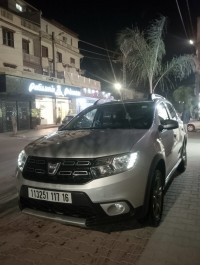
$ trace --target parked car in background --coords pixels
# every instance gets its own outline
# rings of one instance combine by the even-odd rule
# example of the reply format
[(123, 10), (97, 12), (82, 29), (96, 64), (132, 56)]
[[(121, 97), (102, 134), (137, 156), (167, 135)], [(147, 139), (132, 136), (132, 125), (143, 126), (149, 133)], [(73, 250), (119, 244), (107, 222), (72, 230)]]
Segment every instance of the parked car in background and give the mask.
[(200, 121), (196, 120), (190, 120), (188, 124), (187, 123), (187, 128), (188, 132), (193, 132), (197, 130), (200, 130)]
[(75, 114), (69, 114), (71, 115), (66, 115), (64, 119), (63, 118), (62, 123), (58, 128), (58, 130), (62, 129), (63, 127), (71, 121), (71, 119), (75, 117)]
[(102, 223), (118, 221), (133, 217), (139, 220), (147, 220), (150, 225), (158, 226), (161, 220), (163, 207), (164, 190), (176, 169), (182, 172), (186, 169), (187, 161), (187, 133), (173, 105), (163, 97), (156, 95), (151, 95), (149, 99), (116, 101), (93, 105), (85, 109), (75, 117), (63, 128), (50, 135), (45, 136), (27, 145), (20, 153), (18, 159), (18, 167), (16, 175), (18, 181), (19, 207), (24, 213), (60, 221), (68, 224), (81, 226), (85, 227)]

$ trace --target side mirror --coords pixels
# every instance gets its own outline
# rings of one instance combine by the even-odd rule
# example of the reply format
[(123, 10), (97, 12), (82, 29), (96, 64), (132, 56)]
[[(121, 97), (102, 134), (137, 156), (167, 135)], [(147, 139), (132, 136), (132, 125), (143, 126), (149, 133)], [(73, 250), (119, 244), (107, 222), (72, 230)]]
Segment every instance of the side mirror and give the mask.
[(161, 125), (159, 125), (159, 128), (158, 126), (159, 131), (166, 130), (170, 130), (178, 128), (179, 126), (178, 122), (175, 120), (167, 119), (169, 120), (163, 120), (161, 121)]

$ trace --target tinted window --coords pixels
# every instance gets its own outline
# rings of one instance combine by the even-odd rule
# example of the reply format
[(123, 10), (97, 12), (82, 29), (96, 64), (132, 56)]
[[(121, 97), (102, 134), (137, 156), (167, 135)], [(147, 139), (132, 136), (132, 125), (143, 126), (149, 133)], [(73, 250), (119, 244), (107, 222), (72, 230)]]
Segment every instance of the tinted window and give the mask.
[(165, 106), (164, 103), (160, 103), (157, 107), (157, 110), (160, 121), (169, 119), (169, 117)]
[(171, 104), (167, 103), (167, 106), (170, 113), (172, 119), (177, 120), (177, 116), (176, 112), (174, 108)]
[(88, 128), (99, 129), (127, 129), (131, 128), (140, 129), (149, 129), (152, 123), (154, 106), (153, 103), (128, 103), (123, 105), (121, 104), (106, 105), (96, 106), (91, 109), (91, 108), (85, 110), (77, 116), (77, 118), (65, 128), (72, 129), (84, 129)]

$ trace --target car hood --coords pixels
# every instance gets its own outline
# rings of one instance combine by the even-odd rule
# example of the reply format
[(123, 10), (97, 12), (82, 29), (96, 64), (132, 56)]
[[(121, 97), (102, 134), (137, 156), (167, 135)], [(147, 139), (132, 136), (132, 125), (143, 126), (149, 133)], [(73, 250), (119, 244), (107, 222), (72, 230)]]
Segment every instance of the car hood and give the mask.
[(25, 150), (27, 155), (44, 157), (65, 158), (92, 158), (112, 155), (124, 153), (128, 152), (132, 149), (133, 145), (139, 141), (143, 136), (147, 130), (122, 129), (124, 130), (118, 129), (113, 130), (111, 129), (107, 129), (105, 130), (70, 130), (58, 131), (52, 134), (42, 137), (26, 146)]

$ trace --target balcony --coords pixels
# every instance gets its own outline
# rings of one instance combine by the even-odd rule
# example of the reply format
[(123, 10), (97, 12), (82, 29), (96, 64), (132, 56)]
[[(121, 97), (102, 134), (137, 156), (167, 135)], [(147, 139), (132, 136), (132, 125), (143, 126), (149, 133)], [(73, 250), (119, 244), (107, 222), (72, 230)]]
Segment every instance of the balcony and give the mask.
[(33, 55), (25, 53), (23, 53), (23, 62), (36, 65), (40, 65), (40, 57), (37, 57)]

